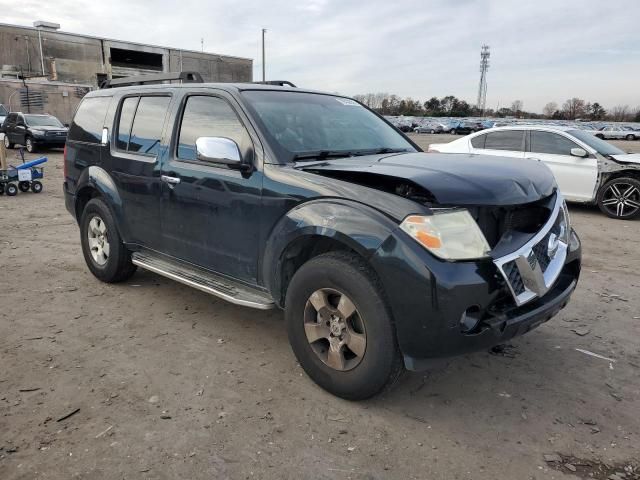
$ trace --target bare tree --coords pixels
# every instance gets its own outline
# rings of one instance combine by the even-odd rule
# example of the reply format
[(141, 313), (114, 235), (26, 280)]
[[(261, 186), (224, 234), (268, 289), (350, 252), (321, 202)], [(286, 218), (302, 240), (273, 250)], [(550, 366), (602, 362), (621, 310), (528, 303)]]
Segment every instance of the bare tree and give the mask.
[(628, 105), (617, 105), (610, 110), (610, 116), (611, 120), (616, 121), (627, 121), (633, 117), (630, 113), (630, 109)]
[(585, 101), (581, 99), (575, 97), (567, 100), (563, 105), (563, 111), (568, 119), (573, 120), (580, 117), (584, 116), (585, 112)]
[(520, 100), (514, 100), (511, 105), (511, 109), (513, 113), (516, 117), (519, 117), (522, 112), (523, 104), (524, 103)]
[(553, 115), (558, 109), (558, 104), (555, 102), (548, 102), (543, 108), (543, 115), (548, 118), (551, 118)]

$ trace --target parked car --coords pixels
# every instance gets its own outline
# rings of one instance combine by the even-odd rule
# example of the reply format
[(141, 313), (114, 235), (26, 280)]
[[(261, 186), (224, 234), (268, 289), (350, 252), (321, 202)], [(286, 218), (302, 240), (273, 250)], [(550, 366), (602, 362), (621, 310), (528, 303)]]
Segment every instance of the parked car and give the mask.
[(430, 122), (417, 127), (412, 130), (416, 133), (428, 133), (432, 134), (443, 133), (446, 127), (445, 125), (440, 123)]
[(15, 144), (23, 145), (31, 153), (42, 147), (63, 147), (67, 137), (68, 128), (63, 125), (56, 117), (46, 114), (24, 114), (20, 112), (10, 112), (3, 123), (3, 128), (5, 135), (4, 143), (6, 148), (14, 148)]
[(615, 146), (594, 136), (589, 132), (571, 127), (541, 126), (519, 126), (494, 128), (487, 132), (476, 133), (447, 144), (431, 144), (429, 151), (447, 153), (472, 153), (522, 159), (538, 159), (543, 161), (553, 172), (562, 193), (568, 201), (588, 203), (596, 203), (603, 213), (613, 218), (630, 219), (640, 216), (640, 154), (628, 154)]
[(465, 135), (485, 129), (482, 123), (478, 122), (469, 121), (465, 121), (459, 123), (451, 128), (449, 133), (454, 134), (461, 135)]
[(601, 139), (618, 139), (635, 140), (640, 138), (640, 132), (632, 130), (630, 130), (626, 127), (616, 126), (606, 126), (591, 132), (592, 134)]
[(304, 371), (325, 390), (348, 399), (364, 399), (391, 385), (403, 369), (421, 370), (435, 359), (490, 348), (545, 323), (567, 304), (579, 278), (581, 246), (551, 172), (539, 162), (482, 156), (471, 157), (428, 154), (375, 113), (349, 98), (288, 87), (250, 84), (182, 84), (146, 85), (140, 76), (129, 81), (135, 86), (104, 89), (88, 93), (80, 104), (70, 129), (64, 160), (64, 193), (67, 210), (78, 220), (83, 255), (89, 270), (103, 282), (120, 282), (129, 278), (139, 266), (243, 306), (261, 309), (284, 308), (285, 326), (274, 320), (272, 327), (286, 334)]

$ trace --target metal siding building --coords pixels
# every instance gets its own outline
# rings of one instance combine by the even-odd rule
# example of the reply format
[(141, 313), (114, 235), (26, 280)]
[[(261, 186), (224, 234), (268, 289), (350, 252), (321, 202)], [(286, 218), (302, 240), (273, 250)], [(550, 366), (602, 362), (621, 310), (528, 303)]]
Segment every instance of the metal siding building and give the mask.
[[(0, 23), (0, 102), (16, 111), (49, 112), (66, 122), (71, 120), (69, 111), (73, 112), (81, 96), (75, 86), (81, 87), (83, 91), (98, 87), (103, 80), (128, 76), (164, 72), (195, 71), (201, 74), (205, 82), (251, 82), (253, 77), (253, 59), (129, 42), (64, 32), (51, 28), (37, 28), (4, 24)], [(28, 77), (41, 77), (25, 81), (17, 79), (18, 74)], [(64, 105), (64, 110), (58, 109), (57, 105)]]

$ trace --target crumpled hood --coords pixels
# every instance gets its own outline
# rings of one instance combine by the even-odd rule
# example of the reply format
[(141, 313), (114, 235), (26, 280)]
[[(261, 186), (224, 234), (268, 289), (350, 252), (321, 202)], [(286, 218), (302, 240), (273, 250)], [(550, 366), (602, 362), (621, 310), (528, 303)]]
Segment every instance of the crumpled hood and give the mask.
[(613, 158), (617, 161), (625, 163), (636, 163), (640, 164), (640, 154), (635, 153), (635, 154), (612, 155)]
[(536, 160), (518, 159), (502, 157), (464, 154), (412, 153), (405, 154), (375, 155), (329, 160), (298, 167), (304, 170), (333, 176), (337, 173), (361, 173), (393, 177), (409, 181), (429, 191), (440, 205), (512, 205), (532, 202), (551, 195), (556, 187), (554, 177), (546, 165)]

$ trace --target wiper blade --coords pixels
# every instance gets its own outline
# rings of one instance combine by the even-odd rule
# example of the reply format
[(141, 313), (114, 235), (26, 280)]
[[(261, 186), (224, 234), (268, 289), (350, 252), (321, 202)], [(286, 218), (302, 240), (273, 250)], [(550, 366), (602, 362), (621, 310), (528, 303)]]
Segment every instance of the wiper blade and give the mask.
[(340, 151), (320, 150), (322, 151), (310, 152), (305, 152), (294, 155), (293, 158), (294, 161), (299, 160), (322, 160), (328, 158), (332, 158), (349, 157), (357, 154), (357, 152), (347, 151)]

